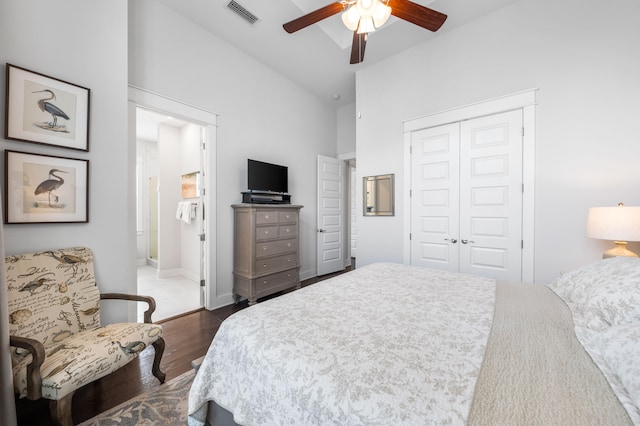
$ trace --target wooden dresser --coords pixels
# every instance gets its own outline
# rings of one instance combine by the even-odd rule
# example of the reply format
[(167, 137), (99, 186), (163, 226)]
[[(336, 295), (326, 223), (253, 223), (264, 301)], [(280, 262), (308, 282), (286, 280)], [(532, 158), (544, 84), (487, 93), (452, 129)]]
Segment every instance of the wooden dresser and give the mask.
[(255, 304), (257, 299), (288, 288), (300, 286), (299, 271), (300, 267), (299, 252), (299, 211), (304, 206), (287, 204), (234, 204), (234, 263), (233, 274), (234, 278), (233, 295), (236, 304), (242, 297), (246, 297), (251, 305)]

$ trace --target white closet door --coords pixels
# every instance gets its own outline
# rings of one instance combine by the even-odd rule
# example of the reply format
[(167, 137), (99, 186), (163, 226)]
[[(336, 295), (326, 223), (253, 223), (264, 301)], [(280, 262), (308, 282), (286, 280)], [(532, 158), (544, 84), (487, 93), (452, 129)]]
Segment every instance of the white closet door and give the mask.
[(460, 271), (504, 280), (521, 281), (522, 261), (522, 163), (523, 126), (522, 109), (461, 122), (460, 175)]
[(411, 264), (455, 271), (459, 269), (459, 173), (459, 124), (457, 123), (412, 132), (411, 179), (412, 188), (411, 207)]

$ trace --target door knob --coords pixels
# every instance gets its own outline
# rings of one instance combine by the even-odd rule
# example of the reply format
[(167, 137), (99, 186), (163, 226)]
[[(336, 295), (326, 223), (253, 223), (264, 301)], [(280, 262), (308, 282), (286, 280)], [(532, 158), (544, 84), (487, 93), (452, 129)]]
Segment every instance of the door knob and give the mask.
[(318, 229), (317, 233), (318, 232), (322, 233), (325, 232), (327, 231), (324, 229)]
[(469, 240), (463, 239), (461, 241), (463, 244), (474, 243), (476, 242), (474, 241)]
[(453, 244), (457, 243), (457, 239), (450, 239), (446, 238), (443, 240), (448, 241), (449, 241)]

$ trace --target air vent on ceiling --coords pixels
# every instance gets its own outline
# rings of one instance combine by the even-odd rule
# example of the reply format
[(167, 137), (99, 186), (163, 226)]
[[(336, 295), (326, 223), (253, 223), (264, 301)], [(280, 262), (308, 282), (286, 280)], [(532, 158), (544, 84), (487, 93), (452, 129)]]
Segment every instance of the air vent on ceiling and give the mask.
[(246, 21), (252, 25), (253, 25), (260, 19), (234, 0), (231, 0), (227, 5), (227, 7), (238, 15)]

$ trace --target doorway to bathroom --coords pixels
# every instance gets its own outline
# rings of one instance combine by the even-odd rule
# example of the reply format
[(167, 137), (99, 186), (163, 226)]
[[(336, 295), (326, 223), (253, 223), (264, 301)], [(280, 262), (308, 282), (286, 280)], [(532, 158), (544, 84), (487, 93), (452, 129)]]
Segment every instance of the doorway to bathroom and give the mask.
[[(138, 294), (148, 294), (155, 297), (157, 307), (152, 319), (156, 321), (180, 315), (202, 307), (210, 309), (218, 305), (216, 275), (216, 152), (217, 114), (196, 106), (138, 87), (129, 85), (129, 121), (130, 157), (136, 159), (135, 191), (137, 220), (136, 229), (138, 276)], [(145, 307), (140, 302), (139, 311)], [(145, 119), (147, 128), (145, 137)]]
[(156, 301), (156, 310), (153, 316), (154, 322), (198, 309), (203, 306), (204, 294), (200, 288), (203, 280), (204, 204), (203, 175), (203, 145), (206, 138), (206, 128), (182, 118), (178, 119), (164, 113), (137, 107), (136, 112), (136, 147), (137, 249), (138, 293), (152, 296)]

